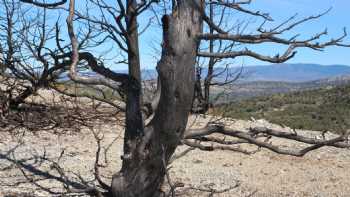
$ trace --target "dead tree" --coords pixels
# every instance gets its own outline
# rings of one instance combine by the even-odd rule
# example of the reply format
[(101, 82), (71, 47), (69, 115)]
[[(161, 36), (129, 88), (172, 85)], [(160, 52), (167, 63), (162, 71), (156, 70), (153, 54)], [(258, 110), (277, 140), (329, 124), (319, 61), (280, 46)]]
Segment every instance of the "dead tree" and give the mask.
[(9, 104), (9, 108), (17, 108), (19, 104), (24, 103), (25, 99), (36, 93), (38, 89), (48, 87), (48, 84), (56, 80), (58, 76), (55, 75), (57, 71), (62, 69), (62, 67), (54, 66), (54, 62), (47, 60), (49, 59), (47, 43), (52, 39), (52, 27), (48, 29), (46, 17), (46, 11), (42, 12), (34, 8), (30, 9), (22, 7), (19, 2), (6, 0), (2, 0), (0, 10), (2, 14), (0, 19), (1, 27), (0, 48), (2, 55), (0, 58), (1, 64), (1, 68), (2, 88), (6, 90)]
[[(0, 90), (7, 97), (8, 107), (15, 109), (29, 97), (38, 92), (38, 90), (52, 88), (62, 93), (72, 95), (73, 94), (57, 87), (57, 84), (62, 81), (68, 70), (70, 61), (65, 59), (69, 56), (69, 42), (66, 43), (59, 37), (61, 28), (58, 20), (49, 18), (47, 8), (40, 8), (31, 6), (27, 6), (17, 1), (11, 0), (1, 0), (0, 11), (1, 15), (0, 20), (0, 69), (1, 85)], [(79, 49), (81, 50), (100, 44), (92, 42), (95, 36), (91, 31), (91, 27), (87, 26), (79, 35)], [(79, 96), (88, 97), (112, 104), (106, 99), (92, 96), (92, 95), (73, 95)], [(79, 70), (84, 70), (84, 66), (80, 66)], [(59, 4), (49, 4), (54, 7)]]
[[(110, 186), (98, 179), (105, 193), (101, 192), (97, 189), (85, 188), (88, 193), (97, 195), (133, 197), (138, 196), (161, 196), (160, 187), (164, 180), (166, 173), (166, 165), (170, 160), (176, 148), (182, 143), (204, 150), (229, 149), (233, 143), (229, 144), (210, 135), (216, 133), (237, 138), (241, 142), (252, 144), (282, 154), (297, 156), (302, 156), (311, 151), (324, 146), (332, 146), (340, 148), (349, 148), (348, 133), (333, 139), (316, 139), (300, 136), (295, 133), (289, 133), (262, 128), (253, 128), (248, 132), (238, 131), (229, 129), (222, 125), (215, 123), (208, 124), (206, 128), (195, 130), (186, 130), (187, 120), (191, 112), (195, 83), (195, 66), (197, 57), (216, 58), (220, 59), (246, 56), (273, 63), (279, 63), (284, 62), (294, 57), (298, 48), (309, 48), (315, 50), (321, 50), (329, 46), (349, 46), (342, 43), (346, 35), (346, 30), (340, 37), (324, 42), (318, 41), (322, 36), (327, 35), (327, 31), (321, 32), (307, 39), (299, 40), (297, 35), (287, 38), (283, 35), (302, 23), (321, 17), (324, 13), (316, 16), (312, 16), (299, 20), (295, 20), (296, 15), (276, 26), (265, 30), (264, 25), (272, 20), (269, 14), (250, 10), (245, 7), (252, 1), (214, 1), (193, 0), (161, 1), (154, 0), (146, 1), (127, 0), (123, 2), (119, 0), (112, 4), (102, 0), (93, 0), (89, 1), (106, 12), (99, 18), (91, 17), (83, 14), (76, 9), (74, 0), (70, 0), (68, 12), (67, 25), (68, 32), (71, 43), (71, 52), (63, 54), (70, 59), (70, 78), (76, 82), (93, 85), (103, 85), (122, 91), (126, 98), (125, 115), (124, 151), (122, 169), (114, 175)], [(159, 79), (157, 95), (145, 111), (144, 107), (145, 103), (142, 98), (141, 84), (139, 34), (138, 16), (157, 4), (171, 4), (171, 13), (162, 15), (162, 47), (161, 58), (157, 65)], [(74, 24), (76, 20), (83, 20), (98, 24), (109, 34), (106, 38), (112, 39), (119, 48), (127, 54), (128, 73), (118, 73), (111, 70), (102, 64), (98, 64), (94, 55), (79, 49), (79, 42), (75, 33)], [(255, 33), (245, 34), (240, 32), (236, 33), (220, 27), (215, 18), (208, 16), (207, 5), (231, 12), (239, 12), (262, 18), (263, 21)], [(206, 41), (218, 40), (228, 43), (240, 43), (246, 45), (250, 44), (273, 43), (285, 45), (287, 49), (280, 55), (270, 56), (257, 53), (247, 47), (236, 51), (234, 48), (216, 52), (212, 50), (206, 51), (200, 50), (200, 46)], [(287, 150), (269, 143), (267, 139), (272, 136), (302, 142), (311, 146), (301, 150)], [(89, 67), (105, 78), (94, 78), (81, 76), (76, 68), (83, 62), (87, 62)], [(24, 1), (42, 7), (52, 7), (52, 4)], [(219, 146), (202, 146), (201, 141), (209, 141)], [(61, 4), (57, 9), (64, 9)], [(231, 150), (240, 151), (237, 149), (231, 148)]]
[[(196, 75), (195, 92), (193, 105), (192, 109), (192, 113), (204, 114), (208, 111), (210, 107), (213, 107), (215, 100), (220, 98), (211, 99), (211, 89), (215, 87), (220, 87), (225, 86), (231, 84), (237, 80), (242, 77), (243, 71), (243, 67), (237, 67), (237, 69), (232, 69), (232, 61), (225, 61), (224, 62), (222, 58), (212, 57), (207, 58), (199, 57), (197, 58)], [(213, 40), (208, 40), (208, 43), (202, 44), (201, 50), (207, 50), (211, 53), (215, 52), (220, 53), (224, 53), (228, 51), (232, 50), (241, 44), (234, 42), (225, 42), (222, 40)], [(212, 1), (209, 1), (208, 9), (208, 18), (212, 21), (216, 21), (217, 27), (222, 27), (228, 22), (225, 16), (227, 14), (227, 10), (219, 8), (212, 3)], [(238, 18), (237, 21), (228, 23), (231, 24), (230, 31), (240, 33), (244, 32), (246, 27), (249, 25), (249, 22), (241, 21)], [(207, 28), (209, 33), (213, 34), (215, 32), (214, 27), (209, 25)]]

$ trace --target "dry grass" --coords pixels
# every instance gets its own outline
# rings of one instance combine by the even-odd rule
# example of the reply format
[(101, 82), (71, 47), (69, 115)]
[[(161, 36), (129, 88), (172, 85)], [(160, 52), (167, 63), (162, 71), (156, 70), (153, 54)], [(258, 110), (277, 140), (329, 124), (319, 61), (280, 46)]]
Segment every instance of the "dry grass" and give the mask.
[[(323, 148), (301, 158), (278, 155), (269, 151), (263, 150), (253, 155), (248, 155), (227, 151), (204, 152), (195, 150), (171, 164), (170, 174), (173, 182), (183, 182), (185, 187), (177, 189), (180, 196), (208, 196), (210, 193), (193, 189), (224, 189), (234, 185), (239, 181), (240, 186), (224, 193), (215, 195), (224, 197), (247, 196), (341, 196), (350, 196), (350, 170), (350, 154), (349, 150), (330, 148)], [(88, 180), (93, 178), (93, 168), (95, 160), (96, 142), (92, 130), (82, 126), (79, 132), (54, 133), (49, 130), (36, 132), (20, 131), (15, 136), (0, 131), (0, 195), (24, 193), (28, 195), (43, 196), (51, 196), (27, 182), (22, 173), (13, 162), (9, 161), (9, 158), (21, 159), (32, 158), (27, 163), (44, 172), (50, 171), (53, 175), (57, 175), (48, 163), (40, 161), (37, 156), (45, 154), (47, 158), (58, 160), (65, 171), (69, 172), (69, 176), (76, 177), (74, 173)], [(100, 162), (102, 176), (108, 184), (111, 179), (111, 175), (121, 167), (122, 141), (122, 129), (113, 118), (109, 120), (96, 120), (92, 129), (104, 135), (102, 142), (103, 147), (111, 146), (105, 159), (104, 153)], [(262, 124), (271, 127), (279, 127), (264, 121), (225, 120), (230, 127), (242, 129)], [(211, 117), (191, 117), (189, 124), (193, 127), (203, 127)], [(54, 188), (59, 192), (62, 188), (62, 184), (54, 179), (38, 181), (43, 186)], [(285, 143), (289, 145), (298, 147), (298, 144), (277, 140), (273, 140), (273, 143), (281, 144)], [(6, 155), (7, 151), (13, 148), (19, 143), (22, 144), (13, 153)], [(318, 134), (310, 131), (298, 131), (307, 135), (313, 135)], [(183, 151), (187, 147), (181, 146), (177, 151)]]

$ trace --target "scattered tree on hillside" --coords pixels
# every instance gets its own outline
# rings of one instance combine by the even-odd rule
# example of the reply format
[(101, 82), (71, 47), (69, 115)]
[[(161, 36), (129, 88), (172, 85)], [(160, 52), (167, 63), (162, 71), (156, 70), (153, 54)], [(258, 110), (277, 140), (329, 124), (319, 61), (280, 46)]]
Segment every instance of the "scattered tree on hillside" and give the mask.
[[(294, 57), (298, 48), (309, 48), (313, 50), (321, 50), (329, 46), (349, 46), (342, 43), (347, 34), (345, 30), (340, 37), (321, 42), (320, 38), (326, 35), (327, 31), (320, 32), (308, 38), (299, 39), (299, 34), (289, 37), (285, 36), (291, 32), (294, 28), (308, 21), (317, 19), (326, 13), (297, 20), (294, 16), (275, 26), (270, 24), (273, 20), (269, 14), (248, 9), (251, 0), (232, 1), (212, 0), (174, 0), (170, 1), (148, 0), (139, 1), (133, 0), (119, 1), (90, 0), (86, 2), (86, 6), (99, 9), (95, 12), (89, 12), (88, 8), (73, 0), (69, 0), (69, 9), (65, 9), (66, 1), (59, 1), (55, 3), (48, 3), (37, 1), (20, 0), (25, 3), (29, 3), (42, 8), (47, 12), (51, 12), (63, 10), (68, 12), (67, 23), (67, 29), (71, 44), (69, 49), (55, 51), (55, 57), (64, 57), (62, 62), (69, 61), (69, 76), (75, 82), (88, 85), (103, 85), (119, 91), (125, 98), (125, 122), (123, 163), (121, 170), (113, 175), (112, 184), (105, 184), (99, 175), (97, 166), (95, 174), (99, 186), (88, 185), (78, 191), (100, 196), (130, 197), (141, 196), (162, 196), (163, 192), (159, 189), (167, 176), (167, 164), (170, 162), (176, 148), (183, 143), (189, 146), (208, 151), (217, 149), (247, 152), (235, 146), (239, 143), (245, 143), (268, 149), (277, 153), (296, 156), (302, 156), (311, 151), (324, 146), (331, 146), (341, 148), (349, 148), (348, 133), (332, 139), (316, 139), (267, 128), (251, 128), (248, 132), (230, 129), (217, 122), (211, 123), (201, 129), (186, 129), (187, 122), (191, 111), (195, 93), (196, 77), (196, 61), (198, 57), (208, 58), (208, 72), (204, 85), (208, 96), (214, 73), (213, 64), (227, 58), (232, 59), (242, 56), (247, 56), (271, 63), (279, 63), (284, 62)], [(155, 18), (161, 18), (162, 30), (161, 57), (157, 64), (158, 78), (157, 92), (151, 102), (143, 99), (141, 72), (139, 37), (142, 32), (140, 25), (148, 28), (148, 24), (140, 24), (140, 15), (151, 17), (149, 13), (154, 13)], [(94, 31), (99, 31), (100, 43), (112, 42), (125, 59), (116, 62), (128, 64), (128, 73), (117, 73), (104, 66), (103, 61), (99, 61), (93, 50), (86, 51), (80, 47), (82, 41), (77, 38), (78, 29), (75, 24), (80, 26), (90, 25)], [(248, 33), (241, 31), (243, 27), (231, 24), (233, 13), (239, 13), (259, 18), (263, 21), (255, 30)], [(250, 45), (262, 44), (264, 43), (280, 44), (286, 46), (286, 50), (279, 54), (272, 56), (261, 54), (249, 49)], [(300, 149), (280, 147), (269, 142), (270, 137), (282, 138), (309, 144), (306, 148)], [(91, 70), (104, 77), (87, 77), (80, 74), (77, 67), (85, 63)], [(222, 134), (238, 139), (229, 142), (212, 134)], [(200, 96), (203, 81), (197, 80), (198, 87), (196, 96)], [(207, 111), (208, 97), (204, 99), (204, 111)], [(220, 13), (214, 16), (213, 11)]]

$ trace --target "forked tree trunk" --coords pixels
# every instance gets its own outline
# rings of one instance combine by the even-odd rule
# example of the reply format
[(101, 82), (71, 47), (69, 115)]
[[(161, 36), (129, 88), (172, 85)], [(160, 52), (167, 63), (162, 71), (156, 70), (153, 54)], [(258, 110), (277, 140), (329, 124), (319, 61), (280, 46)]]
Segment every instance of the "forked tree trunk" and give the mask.
[[(161, 86), (161, 93), (160, 100), (153, 119), (144, 129), (132, 127), (142, 132), (132, 131), (128, 130), (125, 132), (142, 133), (136, 137), (126, 133), (125, 138), (126, 153), (124, 149), (123, 164), (121, 171), (113, 176), (112, 185), (112, 192), (114, 197), (138, 197), (136, 196), (148, 197), (159, 196), (161, 193), (159, 189), (163, 182), (166, 170), (166, 165), (180, 142), (186, 127), (188, 116), (191, 109), (192, 100), (194, 92), (195, 74), (195, 68), (194, 68), (197, 50), (199, 44), (195, 36), (202, 31), (201, 7), (202, 5), (202, 0), (179, 0), (176, 7), (171, 15), (167, 15), (163, 17), (163, 46), (161, 59), (158, 63), (157, 68), (159, 74)], [(125, 124), (133, 124), (131, 122)]]

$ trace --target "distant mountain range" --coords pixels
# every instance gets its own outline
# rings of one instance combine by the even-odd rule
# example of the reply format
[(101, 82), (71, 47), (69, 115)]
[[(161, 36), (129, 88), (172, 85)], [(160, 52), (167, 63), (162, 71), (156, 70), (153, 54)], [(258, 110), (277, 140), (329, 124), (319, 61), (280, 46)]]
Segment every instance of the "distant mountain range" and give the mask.
[(328, 78), (345, 75), (350, 75), (350, 66), (342, 65), (330, 65), (326, 66), (315, 64), (272, 64), (274, 65), (262, 66), (248, 66), (243, 68), (243, 76), (245, 80), (252, 81), (272, 81), (295, 82), (302, 82), (318, 80)]
[[(239, 81), (243, 82), (252, 81), (269, 81), (292, 82), (303, 82), (312, 81), (334, 77), (345, 75), (350, 75), (350, 66), (342, 65), (327, 65), (327, 66), (316, 64), (303, 64), (276, 64), (261, 66), (244, 66), (242, 72), (241, 77)], [(152, 79), (156, 78), (157, 74), (155, 70), (147, 69), (142, 71), (143, 79)], [(239, 72), (241, 68), (234, 67), (227, 69), (227, 73), (231, 73), (233, 74)], [(216, 77), (215, 80), (222, 81), (226, 79), (226, 75), (225, 73), (220, 76)], [(216, 68), (214, 73), (219, 73), (225, 70), (223, 68)], [(207, 72), (207, 68), (202, 68), (202, 76), (204, 77)]]
[[(275, 64), (263, 66), (246, 66), (242, 68), (241, 76), (237, 83), (244, 83), (254, 81), (267, 81), (290, 82), (297, 82), (297, 83), (317, 80), (341, 76), (346, 75), (350, 75), (350, 66), (342, 65), (330, 65), (326, 66), (317, 64)], [(222, 75), (217, 76), (214, 80), (219, 81), (224, 81), (227, 77), (226, 73), (231, 74), (235, 77), (235, 73), (239, 72), (241, 68), (234, 67), (226, 69), (219, 67), (214, 70), (214, 73), (219, 73), (225, 71)], [(157, 75), (157, 71), (154, 69), (142, 69), (142, 79), (147, 80), (156, 79)], [(203, 80), (208, 69), (204, 68), (203, 67), (202, 74)], [(85, 75), (96, 76), (96, 74), (91, 72), (85, 72)], [(127, 70), (116, 70), (116, 72), (127, 73)], [(63, 79), (68, 79), (68, 76), (63, 76)]]

